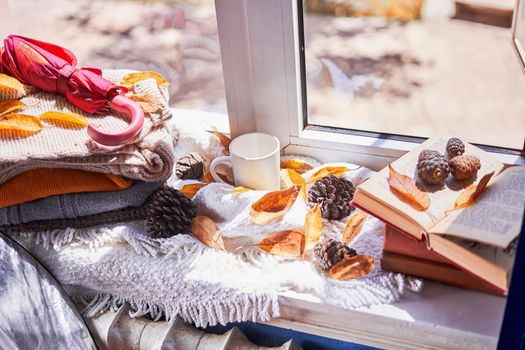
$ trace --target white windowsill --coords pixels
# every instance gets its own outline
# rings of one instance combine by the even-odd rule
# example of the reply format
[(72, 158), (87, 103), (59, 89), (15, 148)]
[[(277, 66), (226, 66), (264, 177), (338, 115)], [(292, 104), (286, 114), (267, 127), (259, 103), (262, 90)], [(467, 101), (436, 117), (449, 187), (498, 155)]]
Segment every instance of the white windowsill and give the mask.
[[(380, 305), (357, 310), (348, 310), (321, 304), (321, 301), (291, 292), (284, 293), (280, 296), (281, 310), (281, 317), (267, 323), (272, 325), (350, 342), (391, 349), (428, 349), (432, 348), (463, 349), (495, 349), (503, 317), (506, 299), (499, 297), (427, 281), (421, 294), (408, 293), (402, 301), (389, 305)], [(337, 134), (329, 134), (328, 148), (319, 148), (320, 142), (326, 147), (327, 132), (308, 130), (302, 133), (300, 138), (291, 138), (292, 144), (285, 148), (285, 153), (306, 154), (318, 159), (328, 159), (332, 161), (352, 159), (357, 163), (365, 163), (377, 169), (387, 162), (411, 149), (415, 145), (410, 143), (390, 140), (374, 140), (360, 136)], [(214, 126), (224, 133), (229, 133), (228, 115), (174, 108), (174, 117), (179, 121), (209, 130)], [(364, 151), (365, 146), (369, 151), (371, 146), (376, 151), (371, 154)], [(347, 145), (352, 140), (353, 146)], [(395, 146), (396, 150), (387, 149)]]

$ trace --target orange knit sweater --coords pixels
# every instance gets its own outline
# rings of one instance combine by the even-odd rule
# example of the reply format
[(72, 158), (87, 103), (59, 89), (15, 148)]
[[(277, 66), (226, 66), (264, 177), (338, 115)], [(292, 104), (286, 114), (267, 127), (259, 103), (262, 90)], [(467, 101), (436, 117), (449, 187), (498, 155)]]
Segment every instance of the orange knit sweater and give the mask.
[(114, 174), (97, 173), (72, 169), (57, 169), (39, 168), (24, 172), (14, 177), (0, 185), (0, 208), (23, 203), (50, 196), (55, 195), (71, 193), (111, 191), (126, 189), (132, 186), (133, 181)]

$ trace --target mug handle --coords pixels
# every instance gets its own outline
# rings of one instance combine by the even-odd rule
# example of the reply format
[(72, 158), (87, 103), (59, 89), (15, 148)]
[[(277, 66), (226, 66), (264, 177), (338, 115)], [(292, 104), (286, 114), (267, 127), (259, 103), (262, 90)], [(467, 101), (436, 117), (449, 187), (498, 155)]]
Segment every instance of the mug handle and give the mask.
[(231, 157), (229, 156), (223, 156), (215, 158), (211, 163), (210, 166), (210, 172), (213, 178), (216, 182), (218, 182), (227, 183), (219, 177), (215, 169), (217, 165), (224, 164), (228, 164), (231, 168), (232, 166), (231, 161)]

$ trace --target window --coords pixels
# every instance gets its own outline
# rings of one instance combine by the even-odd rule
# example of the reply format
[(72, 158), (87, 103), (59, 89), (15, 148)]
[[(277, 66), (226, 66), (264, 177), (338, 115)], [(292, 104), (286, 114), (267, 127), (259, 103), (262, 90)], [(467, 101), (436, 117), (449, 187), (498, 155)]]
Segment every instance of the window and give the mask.
[(451, 0), (353, 0), (342, 2), (309, 0), (303, 2), (307, 102), (308, 106), (308, 124), (389, 134), (428, 137), (438, 134), (457, 135), (471, 142), (519, 150), (523, 150), (525, 123), (525, 80), (510, 42), (512, 5), (504, 18), (493, 13), (483, 20), (490, 23), (478, 23), (479, 18), (469, 13)]
[(81, 65), (105, 68), (121, 68), (141, 70), (154, 70), (165, 76), (170, 82), (170, 103), (174, 106), (222, 113), (226, 113), (226, 105), (214, 0), (151, 1), (147, 0), (126, 1), (78, 0), (74, 1), (60, 0), (7, 0), (16, 33), (55, 43), (72, 50), (77, 56)]

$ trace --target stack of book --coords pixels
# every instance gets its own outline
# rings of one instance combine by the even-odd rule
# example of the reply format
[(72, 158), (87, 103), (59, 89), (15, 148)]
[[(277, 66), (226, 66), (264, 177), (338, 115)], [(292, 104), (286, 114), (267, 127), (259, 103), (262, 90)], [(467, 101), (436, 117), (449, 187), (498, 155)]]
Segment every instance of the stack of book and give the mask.
[[(475, 179), (458, 181), (451, 177), (447, 179), (443, 187), (429, 186), (418, 180), (416, 168), (418, 155), (424, 149), (432, 149), (445, 153), (446, 139), (430, 139), (391, 164), (398, 172), (414, 178), (429, 195), (431, 204), (427, 210), (418, 210), (399, 198), (390, 188), (388, 183), (389, 169), (383, 169), (358, 187), (354, 196), (353, 204), (387, 223), (382, 260), (382, 268), (439, 281), (463, 287), (500, 295), (507, 295), (514, 258), (515, 247), (521, 227), (525, 204), (525, 167), (519, 166), (507, 167), (491, 155), (472, 145), (466, 144), (466, 153), (480, 158), (481, 166)], [(455, 203), (460, 193), (468, 186), (476, 183), (485, 175), (494, 172), (488, 185), (469, 206), (455, 209)]]

